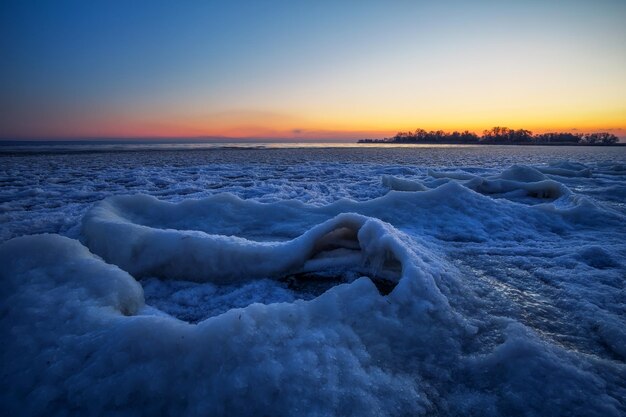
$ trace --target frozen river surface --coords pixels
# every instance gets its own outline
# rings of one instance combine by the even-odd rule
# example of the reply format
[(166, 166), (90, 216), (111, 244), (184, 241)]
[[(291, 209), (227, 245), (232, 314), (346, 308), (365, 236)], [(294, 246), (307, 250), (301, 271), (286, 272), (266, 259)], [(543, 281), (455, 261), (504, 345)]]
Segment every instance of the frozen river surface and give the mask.
[(0, 229), (2, 373), (0, 407), (5, 415), (125, 414), (248, 415), (537, 415), (626, 416), (626, 148), (477, 146), (252, 148), (110, 149), (86, 146), (78, 151), (53, 149), (0, 150)]

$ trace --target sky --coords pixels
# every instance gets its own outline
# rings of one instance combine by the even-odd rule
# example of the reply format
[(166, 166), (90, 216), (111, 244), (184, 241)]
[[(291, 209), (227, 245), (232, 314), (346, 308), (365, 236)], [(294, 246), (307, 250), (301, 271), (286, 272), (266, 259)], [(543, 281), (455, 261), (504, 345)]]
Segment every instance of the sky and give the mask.
[(1, 0), (0, 11), (0, 139), (30, 139), (212, 137), (309, 140), (328, 139), (376, 138), (415, 128), (482, 131), (495, 125), (535, 131), (607, 131), (626, 137), (626, 0), (562, 1), (321, 1), (131, 1)]

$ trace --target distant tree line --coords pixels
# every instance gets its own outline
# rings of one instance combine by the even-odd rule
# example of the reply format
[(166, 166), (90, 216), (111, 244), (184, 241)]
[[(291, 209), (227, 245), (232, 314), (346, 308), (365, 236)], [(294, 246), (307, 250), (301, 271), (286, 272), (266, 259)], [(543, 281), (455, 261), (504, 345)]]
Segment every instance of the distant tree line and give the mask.
[(466, 130), (462, 132), (445, 132), (441, 130), (433, 131), (427, 131), (423, 129), (416, 129), (415, 131), (401, 132), (390, 138), (378, 139), (367, 139), (359, 140), (359, 143), (400, 143), (449, 144), (516, 144), (583, 145), (612, 145), (618, 142), (618, 136), (605, 132), (581, 134), (583, 133), (555, 132), (534, 135), (531, 131), (523, 129), (516, 130), (505, 127), (494, 127), (483, 132), (482, 137)]

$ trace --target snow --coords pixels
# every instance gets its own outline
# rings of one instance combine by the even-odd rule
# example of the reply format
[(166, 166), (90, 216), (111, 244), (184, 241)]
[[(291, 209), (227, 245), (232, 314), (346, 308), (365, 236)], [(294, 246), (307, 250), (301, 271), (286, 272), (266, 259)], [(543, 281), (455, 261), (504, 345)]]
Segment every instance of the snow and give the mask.
[(543, 173), (566, 177), (591, 177), (591, 170), (583, 164), (566, 161), (555, 161), (548, 164), (548, 166), (541, 167), (537, 168)]
[[(569, 161), (543, 155), (468, 147), (463, 150), (426, 150), (431, 164), (410, 149), (325, 149), (207, 150), (200, 156), (187, 151), (5, 157), (2, 169), (3, 242), (0, 246), (0, 335), (3, 341), (0, 410), (7, 415), (121, 414), (250, 415), (549, 415), (620, 416), (626, 414), (626, 228), (625, 152), (620, 148), (572, 155)], [(98, 175), (85, 173), (99, 165)]]
[(384, 186), (397, 191), (424, 191), (428, 189), (428, 188), (418, 182), (396, 177), (389, 175), (382, 175), (382, 183)]

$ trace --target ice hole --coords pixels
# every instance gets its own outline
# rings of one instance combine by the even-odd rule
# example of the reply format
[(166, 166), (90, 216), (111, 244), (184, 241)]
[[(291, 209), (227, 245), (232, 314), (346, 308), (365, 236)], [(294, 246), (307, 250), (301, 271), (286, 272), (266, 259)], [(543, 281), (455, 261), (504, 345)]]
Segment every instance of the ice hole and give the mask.
[(397, 285), (398, 279), (393, 277), (389, 274), (377, 275), (362, 269), (360, 270), (354, 270), (331, 272), (301, 273), (291, 274), (281, 278), (278, 281), (286, 284), (288, 288), (296, 293), (305, 295), (306, 299), (312, 299), (322, 294), (337, 285), (351, 282), (360, 277), (367, 277), (373, 282), (381, 295), (388, 295)]
[(560, 193), (556, 190), (550, 189), (538, 189), (536, 190), (530, 190), (527, 192), (527, 196), (532, 198), (541, 199), (547, 199), (552, 200), (556, 199), (560, 197)]
[(397, 286), (397, 279), (393, 279), (388, 275), (380, 276), (361, 270), (342, 270), (295, 273), (272, 279), (266, 278), (247, 281), (235, 284), (221, 284), (151, 278), (145, 278), (140, 281), (143, 287), (146, 304), (180, 320), (192, 323), (198, 323), (207, 319), (224, 313), (235, 308), (243, 308), (255, 303), (267, 304), (280, 303), (290, 303), (300, 300), (311, 300), (323, 294), (335, 286), (349, 283), (360, 277), (365, 276), (371, 279), (381, 295), (387, 295)]
[(313, 299), (321, 295), (335, 286), (349, 283), (363, 276), (368, 277), (375, 285), (381, 295), (388, 295), (395, 287), (401, 276), (402, 264), (388, 251), (374, 261), (367, 262), (363, 257), (358, 239), (358, 229), (346, 226), (335, 229), (318, 239), (313, 246), (308, 260), (297, 270), (287, 271), (283, 274), (271, 277), (254, 278), (226, 284), (154, 278), (141, 279), (147, 304), (178, 319), (192, 323), (197, 323), (235, 308), (244, 308), (253, 303), (271, 304)]

